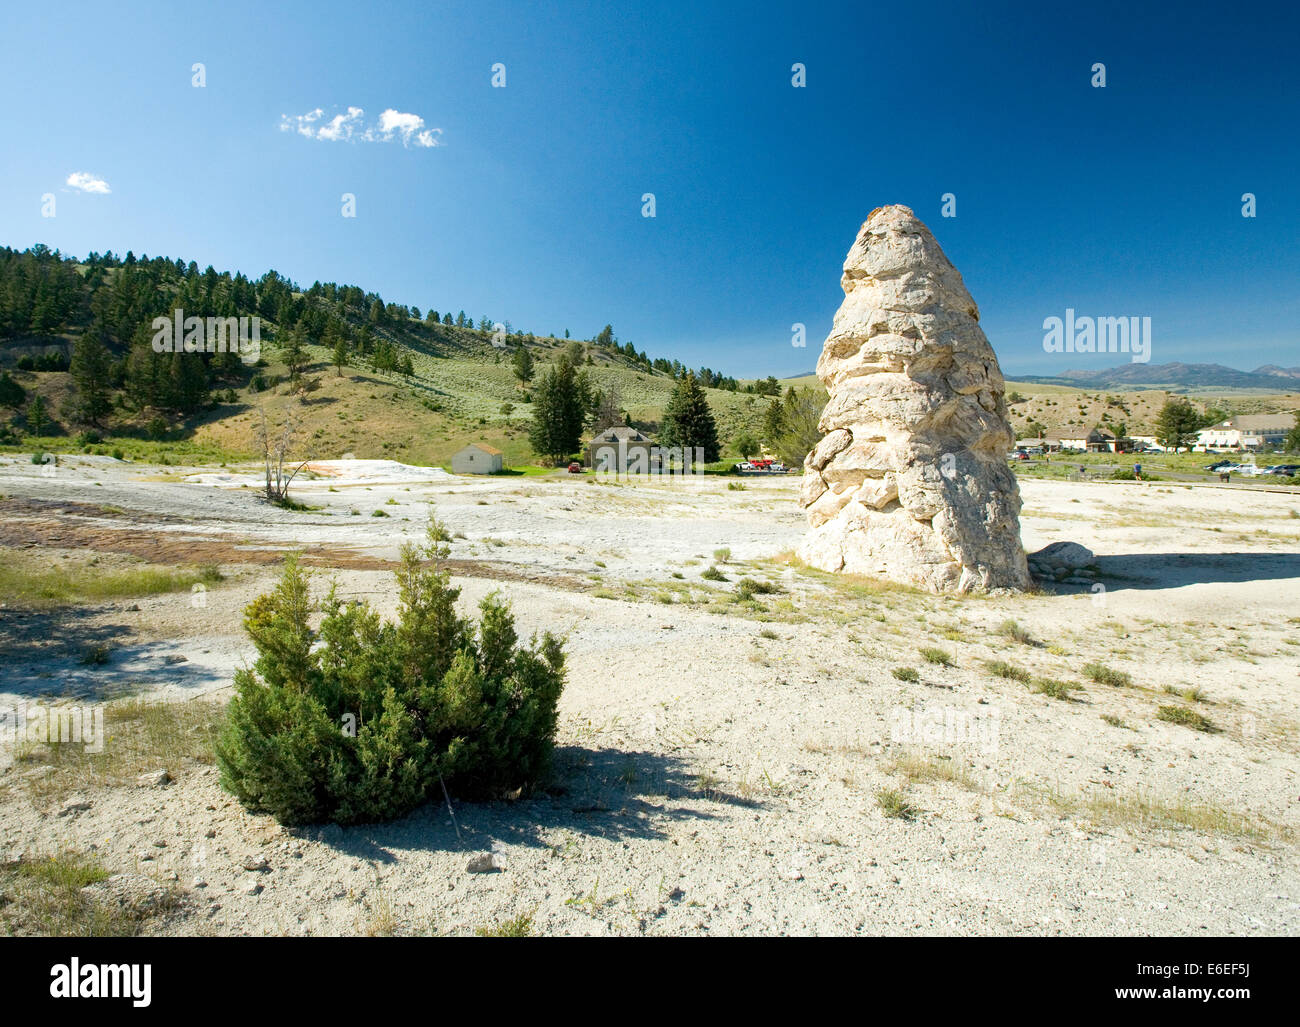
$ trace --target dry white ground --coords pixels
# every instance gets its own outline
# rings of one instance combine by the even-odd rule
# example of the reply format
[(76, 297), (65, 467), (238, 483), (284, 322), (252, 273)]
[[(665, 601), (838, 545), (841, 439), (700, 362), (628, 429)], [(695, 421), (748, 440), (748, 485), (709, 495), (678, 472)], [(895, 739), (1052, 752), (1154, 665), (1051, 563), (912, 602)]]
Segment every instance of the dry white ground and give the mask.
[[(47, 478), (19, 459), (0, 460), (0, 543), (57, 560), (220, 562), (227, 577), (193, 603), (187, 593), (100, 604), (70, 616), (0, 610), (0, 708), (53, 695), (96, 699), (127, 687), (174, 699), (227, 695), (231, 672), (253, 655), (239, 624), (242, 607), (275, 579), (274, 553), (301, 546), (340, 591), (394, 612), (389, 562), (404, 539), (420, 537), (430, 502), (450, 529), (465, 613), (494, 588), (512, 600), (522, 634), (546, 629), (567, 635), (568, 682), (562, 699), (555, 786), (544, 796), (509, 803), (432, 805), (395, 824), (286, 830), (244, 810), (219, 787), (214, 766), (190, 760), (168, 767), (174, 783), (154, 789), (57, 780), (30, 752), (0, 776), (0, 856), (93, 850), (107, 868), (169, 883), (182, 905), (149, 929), (167, 933), (468, 933), (522, 916), (541, 934), (924, 933), (957, 934), (1295, 934), (1300, 926), (1297, 698), (1300, 652), (1300, 495), (1147, 484), (1022, 482), (1026, 549), (1069, 538), (1097, 552), (1097, 587), (1053, 586), (1038, 595), (951, 599), (804, 572), (781, 561), (803, 534), (794, 479), (756, 479), (733, 491), (722, 478), (637, 486), (567, 478), (352, 478), (353, 484), (305, 481), (296, 498), (320, 510), (300, 514), (266, 507), (237, 482), (186, 478), (218, 468), (150, 468), (72, 457)], [(1078, 688), (1057, 699), (987, 670), (993, 659)], [(1158, 718), (1160, 706), (1194, 709), (1210, 721), (1209, 733)], [(111, 646), (107, 664), (82, 666), (75, 643), (91, 638)], [(778, 586), (751, 604), (733, 601), (741, 576)], [(1098, 684), (1083, 673), (1091, 662), (1129, 673), (1131, 685)], [(503, 870), (470, 874), (470, 858), (496, 848)], [(888, 817), (878, 795), (892, 788), (909, 808)], [(700, 578), (726, 546), (725, 583)], [(920, 648), (943, 649), (953, 665), (927, 662)], [(1006, 620), (1015, 619), (1033, 641), (1005, 637)]]

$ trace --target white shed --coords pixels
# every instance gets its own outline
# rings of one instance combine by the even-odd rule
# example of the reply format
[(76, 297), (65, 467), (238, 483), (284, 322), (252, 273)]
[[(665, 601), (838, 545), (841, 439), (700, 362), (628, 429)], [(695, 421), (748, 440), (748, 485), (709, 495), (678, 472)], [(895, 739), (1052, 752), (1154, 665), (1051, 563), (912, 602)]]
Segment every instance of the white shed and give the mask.
[(452, 471), (458, 474), (489, 474), (503, 470), (503, 452), (483, 443), (471, 443), (452, 456)]

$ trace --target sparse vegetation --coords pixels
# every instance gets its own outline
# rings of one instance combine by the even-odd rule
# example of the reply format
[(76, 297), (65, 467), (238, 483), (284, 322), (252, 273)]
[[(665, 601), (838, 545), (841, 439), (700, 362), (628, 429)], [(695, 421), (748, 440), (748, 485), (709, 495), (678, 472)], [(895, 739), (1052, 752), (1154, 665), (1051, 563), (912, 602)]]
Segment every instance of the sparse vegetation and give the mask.
[(892, 668), (891, 673), (896, 679), (909, 682), (915, 682), (919, 680), (919, 673), (915, 668), (900, 666)]
[(1127, 687), (1132, 685), (1131, 676), (1126, 672), (1115, 670), (1099, 663), (1088, 663), (1083, 668), (1083, 674), (1095, 682), (1115, 687)]
[(985, 663), (985, 668), (995, 676), (1027, 684), (1031, 678), (1030, 673), (1022, 668), (1001, 660), (992, 660)]
[(1188, 727), (1194, 730), (1211, 734), (1217, 730), (1210, 720), (1199, 712), (1184, 706), (1174, 705), (1162, 705), (1157, 708), (1157, 718), (1163, 721)]
[(910, 803), (902, 791), (894, 788), (882, 788), (875, 793), (876, 803), (886, 818), (910, 821), (916, 818), (921, 812), (917, 807)]
[(920, 647), (917, 651), (926, 661), (930, 663), (947, 667), (955, 666), (952, 655), (944, 650), (934, 647)]

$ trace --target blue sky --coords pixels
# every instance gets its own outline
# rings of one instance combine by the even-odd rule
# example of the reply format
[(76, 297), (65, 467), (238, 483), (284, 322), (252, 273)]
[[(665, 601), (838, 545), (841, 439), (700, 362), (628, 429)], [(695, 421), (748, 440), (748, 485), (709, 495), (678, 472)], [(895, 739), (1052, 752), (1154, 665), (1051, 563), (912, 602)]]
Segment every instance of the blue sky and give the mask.
[[(129, 4), (10, 5), (0, 46), (0, 85), (8, 99), (0, 174), (0, 244), (183, 257), (256, 276), (271, 267), (307, 286), (314, 280), (359, 284), (397, 302), (508, 319), (516, 329), (590, 337), (606, 323), (643, 350), (747, 377), (810, 371), (840, 300), (839, 269), (860, 224), (876, 205), (906, 203), (931, 227), (981, 307), (982, 322), (1006, 373), (1055, 373), (1089, 358), (1044, 353), (1042, 320), (1073, 308), (1081, 315), (1152, 317), (1153, 361), (1300, 365), (1300, 60), (1300, 14), (1283, 4), (1181, 5), (1172, 13), (1130, 5), (928, 4), (473, 4)], [(306, 136), (352, 107), (363, 109), (330, 140)], [(72, 187), (74, 173), (106, 183), (107, 194)], [(791, 347), (792, 323), (807, 324), (808, 348)], [(942, 194), (955, 194), (957, 217), (940, 217)], [(1093, 63), (1106, 64), (1106, 88), (1091, 87)], [(1245, 192), (1256, 194), (1257, 217), (1240, 216)], [(791, 87), (793, 63), (806, 65), (806, 88)], [(356, 195), (356, 218), (341, 217), (343, 193)], [(56, 217), (41, 217), (42, 194), (55, 193)], [(656, 194), (656, 218), (641, 217), (645, 192)], [(506, 87), (491, 86), (494, 63), (506, 65)], [(205, 64), (206, 87), (192, 87), (193, 63)]]

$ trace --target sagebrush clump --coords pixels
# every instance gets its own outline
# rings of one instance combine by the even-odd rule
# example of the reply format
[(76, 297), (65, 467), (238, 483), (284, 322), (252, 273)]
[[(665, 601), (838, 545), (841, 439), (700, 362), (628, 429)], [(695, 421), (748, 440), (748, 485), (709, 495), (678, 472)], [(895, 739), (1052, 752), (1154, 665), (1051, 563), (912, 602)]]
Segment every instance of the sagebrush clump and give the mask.
[[(466, 797), (489, 797), (535, 786), (549, 773), (564, 675), (563, 646), (549, 633), (521, 647), (508, 606), (494, 594), (481, 601), (478, 628), (454, 611), (459, 592), (440, 565), (448, 552), (444, 527), (432, 518), (426, 547), (404, 546), (396, 576), (401, 601), (396, 622), (385, 622), (365, 603), (340, 601), (333, 586), (321, 604), (311, 601), (306, 574), (292, 555), (275, 590), (254, 600), (245, 611), (245, 626), (260, 654), (253, 668), (238, 671), (226, 726), (216, 748), (223, 785), (252, 809), (269, 812), (286, 825), (325, 821), (352, 823), (398, 818), (430, 797), (442, 799), (442, 783)], [(318, 630), (309, 626), (316, 612), (324, 612)]]

